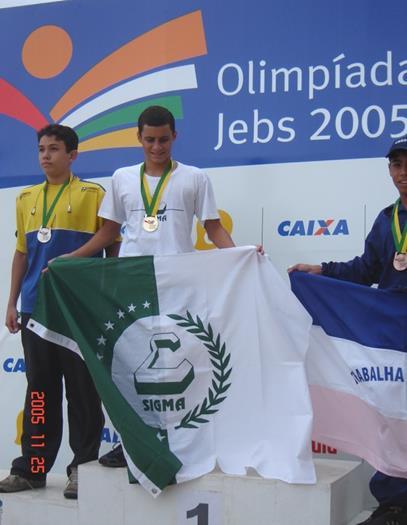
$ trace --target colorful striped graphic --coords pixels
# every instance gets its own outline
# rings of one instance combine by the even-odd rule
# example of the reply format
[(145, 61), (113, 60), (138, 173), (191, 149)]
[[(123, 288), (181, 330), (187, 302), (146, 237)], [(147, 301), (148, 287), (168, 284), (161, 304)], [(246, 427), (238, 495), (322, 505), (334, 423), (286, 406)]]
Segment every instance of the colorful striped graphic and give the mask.
[(179, 61), (206, 54), (207, 51), (202, 19), (200, 10), (168, 22), (130, 41), (97, 64), (82, 77), (63, 95), (50, 112), (52, 118), (57, 121), (79, 104), (103, 90), (146, 71)]
[(179, 96), (169, 96), (167, 97), (161, 97), (153, 99), (149, 99), (146, 101), (129, 105), (123, 108), (114, 109), (101, 116), (90, 120), (85, 124), (76, 128), (76, 132), (82, 140), (94, 135), (100, 134), (107, 129), (112, 129), (134, 124), (137, 120), (142, 111), (151, 105), (160, 105), (165, 107), (170, 110), (176, 119), (183, 118), (181, 99)]
[(163, 85), (166, 92), (187, 89), (192, 89), (197, 87), (195, 68), (193, 65), (185, 65), (167, 69), (146, 75), (127, 82), (104, 93), (81, 106), (67, 117), (60, 121), (61, 124), (75, 128), (90, 119), (117, 106), (125, 104), (141, 98), (145, 98), (159, 93), (163, 91)]
[(0, 79), (0, 113), (1, 113), (19, 121), (35, 129), (38, 129), (48, 124), (48, 121), (26, 96), (13, 86), (3, 79)]
[[(144, 109), (151, 105), (160, 105), (165, 107), (173, 113), (175, 119), (183, 118), (181, 98), (177, 96), (171, 97), (162, 97), (130, 105), (124, 108), (113, 110), (101, 116), (89, 121), (85, 124), (75, 129), (80, 139), (79, 151), (84, 152), (93, 151), (101, 149), (141, 147), (137, 137), (137, 127), (131, 127), (123, 128), (124, 125), (132, 124), (137, 121), (140, 114)], [(123, 129), (102, 133), (105, 129), (119, 128)]]
[[(181, 96), (163, 94), (198, 88), (194, 64), (174, 66), (148, 73), (151, 70), (206, 54), (207, 50), (201, 12), (195, 11), (169, 21), (138, 36), (104, 58), (81, 77), (65, 92), (50, 111), (52, 121), (72, 127), (79, 133), (81, 152), (113, 148), (139, 147), (136, 122), (141, 112), (147, 107), (154, 104), (162, 105), (172, 111), (176, 119), (183, 118)], [(29, 75), (44, 79), (58, 74), (69, 63), (72, 52), (70, 36), (61, 27), (45, 25), (34, 30), (27, 38), (23, 47), (23, 63)], [(45, 126), (49, 122), (25, 95), (4, 80), (0, 79), (0, 112), (35, 129)], [(58, 36), (59, 48), (57, 55), (48, 45), (44, 47), (49, 31)], [(38, 56), (45, 56), (51, 67), (46, 67), (38, 61)]]

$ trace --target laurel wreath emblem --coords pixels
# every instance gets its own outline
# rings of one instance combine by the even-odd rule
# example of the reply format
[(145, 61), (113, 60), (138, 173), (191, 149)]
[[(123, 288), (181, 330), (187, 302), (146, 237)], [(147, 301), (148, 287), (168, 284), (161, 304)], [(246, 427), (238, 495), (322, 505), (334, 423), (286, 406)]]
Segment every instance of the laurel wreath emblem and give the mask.
[(212, 386), (208, 388), (208, 393), (202, 402), (197, 405), (183, 417), (176, 429), (181, 428), (198, 428), (198, 424), (203, 424), (210, 421), (204, 417), (216, 413), (219, 409), (219, 405), (228, 397), (224, 395), (231, 385), (228, 381), (233, 368), (229, 366), (231, 355), (226, 353), (226, 346), (224, 342), (221, 346), (220, 333), (215, 338), (210, 322), (205, 329), (203, 322), (197, 314), (195, 321), (189, 311), (186, 311), (186, 318), (176, 314), (168, 315), (172, 320), (179, 321), (177, 325), (185, 328), (203, 342), (208, 351), (213, 368), (213, 373)]

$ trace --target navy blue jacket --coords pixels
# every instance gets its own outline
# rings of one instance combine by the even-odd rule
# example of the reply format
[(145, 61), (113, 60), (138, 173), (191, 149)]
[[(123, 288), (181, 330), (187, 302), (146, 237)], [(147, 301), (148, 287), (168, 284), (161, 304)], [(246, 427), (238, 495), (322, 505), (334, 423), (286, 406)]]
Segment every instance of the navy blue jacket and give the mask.
[[(382, 210), (376, 219), (372, 228), (366, 239), (364, 252), (361, 256), (347, 262), (336, 262), (322, 263), (322, 275), (366, 285), (378, 284), (378, 288), (407, 292), (407, 270), (401, 271), (395, 270), (393, 266), (393, 260), (396, 249), (394, 243), (391, 227), (391, 221), (393, 204)], [(400, 202), (399, 209), (399, 220), (402, 232), (407, 219), (407, 211)]]

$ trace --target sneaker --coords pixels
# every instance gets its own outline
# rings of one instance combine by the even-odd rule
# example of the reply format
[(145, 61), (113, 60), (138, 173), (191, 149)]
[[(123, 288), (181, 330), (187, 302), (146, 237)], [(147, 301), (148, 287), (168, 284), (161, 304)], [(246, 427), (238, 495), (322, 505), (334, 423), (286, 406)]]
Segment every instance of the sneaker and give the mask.
[(405, 507), (394, 505), (392, 506), (388, 505), (379, 505), (379, 507), (364, 521), (356, 525), (407, 525), (407, 508)]
[(112, 450), (99, 458), (99, 463), (104, 466), (113, 468), (122, 467), (128, 466), (123, 453), (123, 449), (121, 444), (117, 444)]
[(70, 475), (69, 475), (67, 483), (63, 493), (65, 498), (70, 499), (77, 499), (78, 497), (78, 471), (77, 467), (73, 467), (72, 466)]
[(46, 485), (46, 479), (28, 479), (21, 476), (17, 474), (11, 474), (0, 482), (0, 493), (10, 493), (36, 489), (40, 488), (44, 488)]

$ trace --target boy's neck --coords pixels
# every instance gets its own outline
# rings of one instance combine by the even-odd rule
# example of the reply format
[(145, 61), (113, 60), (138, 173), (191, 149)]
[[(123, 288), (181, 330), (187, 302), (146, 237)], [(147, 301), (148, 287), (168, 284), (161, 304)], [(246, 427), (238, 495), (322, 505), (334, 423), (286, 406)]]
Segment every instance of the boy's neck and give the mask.
[(169, 159), (164, 163), (157, 164), (146, 161), (145, 162), (145, 173), (150, 176), (157, 177), (161, 177), (167, 169), (169, 162), (171, 162), (171, 159)]
[(405, 209), (407, 210), (407, 194), (400, 194), (400, 200), (402, 203)]
[(63, 184), (70, 179), (71, 174), (70, 170), (67, 174), (66, 172), (59, 174), (46, 175), (46, 180), (49, 184), (54, 185), (58, 185)]

